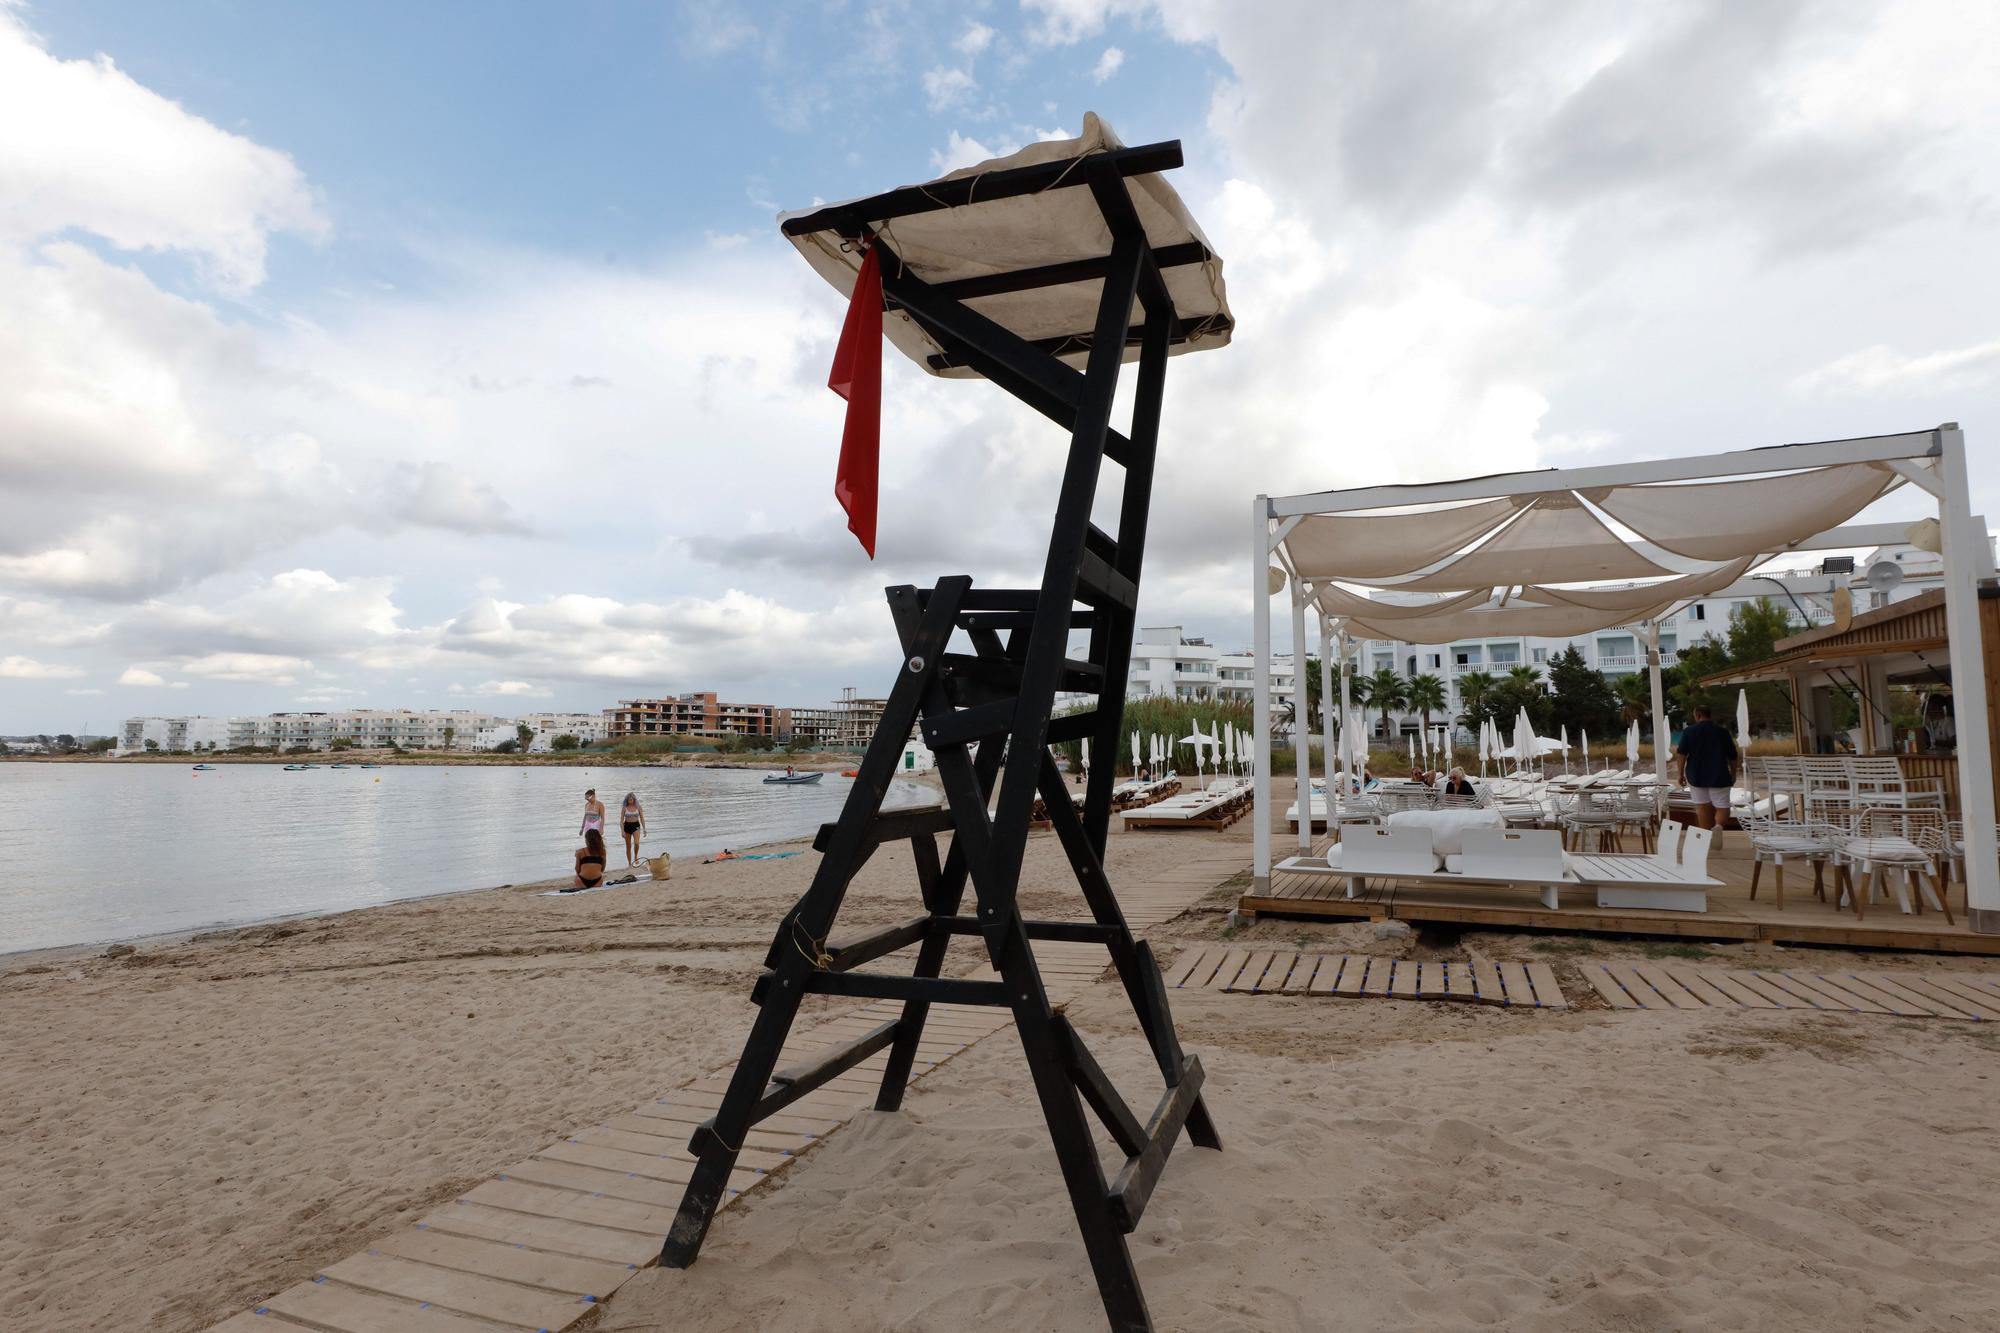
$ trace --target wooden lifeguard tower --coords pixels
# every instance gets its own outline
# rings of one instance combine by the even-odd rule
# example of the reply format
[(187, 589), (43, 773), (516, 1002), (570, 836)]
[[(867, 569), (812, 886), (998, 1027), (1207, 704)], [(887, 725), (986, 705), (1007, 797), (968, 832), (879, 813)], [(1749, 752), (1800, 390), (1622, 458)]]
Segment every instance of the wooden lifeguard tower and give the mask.
[[(1011, 1010), (1110, 1322), (1118, 1331), (1152, 1328), (1127, 1245), (1180, 1133), (1202, 1148), (1221, 1147), (1202, 1095), (1203, 1069), (1177, 1039), (1162, 977), (1148, 946), (1131, 935), (1103, 866), (1114, 766), (1093, 766), (1080, 812), (1074, 806), (1048, 746), (1087, 737), (1101, 756), (1117, 754), (1169, 355), (1227, 344), (1231, 327), (1218, 260), (1161, 174), (1183, 162), (1177, 141), (1126, 148), (1092, 115), (1079, 139), (1043, 144), (929, 183), (785, 217), (782, 230), (841, 292), (850, 292), (870, 248), (879, 267), (889, 340), (934, 375), (990, 379), (1070, 432), (1070, 443), (1040, 587), (980, 590), (964, 575), (886, 590), (904, 658), (840, 819), (820, 830), (821, 863), (807, 892), (780, 922), (752, 997), (761, 1009), (718, 1111), (690, 1139), (697, 1164), (661, 1255), (666, 1267), (694, 1262), (748, 1130), (884, 1049), (890, 1053), (875, 1107), (898, 1110), (931, 1004), (976, 1004)], [(1144, 1122), (1128, 1107), (1044, 989), (1034, 944), (1075, 940), (1106, 946), (1157, 1060), (1165, 1092)], [(829, 951), (827, 941), (850, 879), (880, 844), (912, 841), (922, 912)], [(1093, 919), (1086, 922), (1024, 919), (1016, 901), (1032, 806), (1041, 793)], [(814, 1060), (781, 1071), (776, 1063), (804, 997), (816, 993), (902, 1001), (902, 1014)], [(881, 805), (913, 727), (934, 751), (947, 802), (938, 807), (885, 813)], [(940, 976), (953, 937), (982, 940), (998, 981)], [(1092, 501), (1106, 461), (1124, 469), (1116, 535), (1092, 523)], [(1130, 430), (1112, 429), (1113, 395), (1126, 362), (1138, 363)], [(1107, 1179), (1084, 1108), (1097, 1115), (1126, 1161)], [(913, 973), (891, 976), (858, 968), (916, 944)], [(1095, 708), (1054, 716), (1057, 693), (1094, 695)], [(1072, 634), (1087, 633), (1085, 654), (1072, 657)], [(961, 911), (969, 880), (976, 907)]]

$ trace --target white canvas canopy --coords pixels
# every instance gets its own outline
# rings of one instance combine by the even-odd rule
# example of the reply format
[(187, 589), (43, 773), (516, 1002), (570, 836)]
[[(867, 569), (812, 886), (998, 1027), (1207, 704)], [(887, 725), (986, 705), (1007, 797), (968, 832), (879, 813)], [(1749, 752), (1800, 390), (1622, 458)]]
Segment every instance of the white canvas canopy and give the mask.
[[(900, 261), (926, 282), (942, 284), (1070, 262), (1100, 260), (1113, 248), (1109, 231), (1089, 189), (1057, 189), (980, 201), (975, 185), (971, 204), (903, 215), (885, 224), (880, 235)], [(1126, 178), (1131, 198), (1154, 248), (1198, 245), (1208, 256), (1199, 263), (1162, 264), (1161, 271), (1184, 333), (1170, 348), (1172, 354), (1227, 345), (1233, 327), (1219, 261), (1164, 174), (1157, 171)], [(1075, 282), (964, 298), (968, 305), (1029, 341), (1078, 339), (1074, 351), (1057, 351), (1059, 358), (1080, 368), (1087, 355), (1102, 285), (1094, 274)], [(1005, 157), (985, 161), (938, 178), (953, 181), (1010, 169), (1083, 158), (1125, 147), (1110, 127), (1093, 113), (1086, 113), (1080, 137), (1035, 143)], [(851, 294), (863, 255), (835, 232), (818, 230), (789, 237), (816, 271), (845, 296)], [(948, 360), (942, 347), (906, 313), (892, 307), (884, 316), (883, 331), (890, 342), (932, 374), (970, 379), (978, 372)], [(780, 215), (780, 224), (840, 207), (834, 204)], [(1135, 340), (1124, 359), (1136, 361), (1139, 348)]]
[[(1255, 498), (1252, 572), (1257, 658), (1271, 660), (1270, 596), (1289, 591), (1294, 652), (1304, 656), (1307, 609), (1319, 619), (1323, 655), (1337, 642), (1344, 666), (1353, 636), (1435, 645), (1479, 636), (1565, 636), (1631, 625), (1646, 648), (1655, 731), (1655, 766), (1663, 773), (1670, 748), (1659, 671), (1659, 622), (1684, 603), (1727, 586), (1782, 552), (1865, 548), (1904, 541), (1909, 522), (1855, 522), (1862, 510), (1903, 487), (1917, 488), (1938, 505), (1952, 676), (1961, 681), (1981, 680), (1978, 581), (1994, 577), (1985, 520), (1970, 513), (1963, 434), (1955, 423), (1934, 430), (1575, 469), (1512, 473), (1454, 481)], [(1991, 726), (1983, 690), (1961, 689), (1955, 695), (1960, 800), (1966, 812), (1992, 809)], [(2000, 934), (2000, 852), (1991, 820), (1966, 820), (1969, 912), (1976, 930)], [(1267, 669), (1256, 669), (1254, 878), (1260, 891), (1269, 886), (1270, 691)], [(1516, 749), (1539, 748), (1522, 727)]]

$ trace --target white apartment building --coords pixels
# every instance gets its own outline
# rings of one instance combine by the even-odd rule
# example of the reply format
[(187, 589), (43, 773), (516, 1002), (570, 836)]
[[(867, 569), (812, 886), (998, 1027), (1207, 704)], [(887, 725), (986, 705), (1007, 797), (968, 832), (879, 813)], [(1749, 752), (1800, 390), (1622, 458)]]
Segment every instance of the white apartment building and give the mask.
[[(1746, 578), (1696, 601), (1660, 622), (1661, 665), (1674, 666), (1680, 649), (1710, 637), (1725, 638), (1736, 607), (1762, 598), (1787, 611), (1795, 623), (1802, 617), (1817, 627), (1833, 621), (1833, 593), (1840, 586), (1849, 589), (1854, 615), (1941, 586), (1942, 564), (1937, 554), (1901, 545), (1880, 548), (1859, 560), (1829, 559), (1817, 567)], [(1574, 644), (1590, 666), (1612, 677), (1646, 670), (1645, 646), (1633, 629), (1623, 626), (1568, 638), (1497, 636), (1438, 645), (1364, 639), (1355, 646), (1354, 670), (1361, 676), (1389, 667), (1405, 678), (1421, 674), (1437, 675), (1447, 686), (1447, 713), (1454, 718), (1463, 708), (1458, 683), (1467, 673), (1482, 672), (1501, 677), (1524, 665), (1544, 674), (1548, 661)], [(1398, 734), (1413, 734), (1421, 724), (1418, 715), (1391, 716)], [(1885, 564), (1902, 571), (1894, 588), (1877, 587), (1897, 580), (1879, 571)], [(1372, 729), (1380, 730), (1380, 713), (1371, 708), (1365, 712)], [(1433, 726), (1445, 719), (1433, 713)]]
[(564, 735), (574, 736), (582, 746), (600, 743), (606, 738), (606, 725), (602, 713), (565, 713), (545, 712), (524, 714), (517, 719), (534, 730), (535, 735), (529, 746), (530, 752), (538, 753), (550, 751), (555, 738)]
[[(1225, 653), (1206, 639), (1187, 637), (1182, 626), (1142, 627), (1133, 647), (1128, 677), (1128, 697), (1168, 697), (1250, 704), (1254, 693), (1254, 658), (1249, 652)], [(1291, 655), (1274, 655), (1271, 666), (1273, 716), (1286, 716), (1296, 689), (1296, 673)]]
[(180, 717), (134, 717), (124, 721), (117, 752), (121, 754), (144, 752), (150, 740), (158, 750), (184, 751), (228, 748), (231, 743), (230, 719), (200, 716)]
[(315, 750), (328, 750), (336, 740), (346, 740), (360, 748), (383, 748), (393, 744), (406, 749), (473, 749), (481, 728), (505, 725), (507, 737), (514, 735), (512, 720), (472, 710), (406, 710), (351, 709), (331, 711), (286, 712), (257, 716), (240, 716), (229, 719), (227, 746), (275, 747), (281, 750), (302, 745)]

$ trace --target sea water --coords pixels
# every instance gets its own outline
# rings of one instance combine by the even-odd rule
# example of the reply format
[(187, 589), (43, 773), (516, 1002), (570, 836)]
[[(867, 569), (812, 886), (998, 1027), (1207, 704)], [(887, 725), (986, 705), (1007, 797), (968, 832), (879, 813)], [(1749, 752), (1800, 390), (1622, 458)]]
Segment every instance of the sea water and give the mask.
[[(595, 787), (605, 807), (610, 874), (622, 873), (625, 861), (618, 823), (623, 795), (636, 791), (649, 823), (641, 853), (688, 857), (805, 835), (836, 816), (854, 781), (829, 774), (814, 785), (765, 785), (758, 770), (640, 767), (413, 765), (332, 769), (324, 759), (313, 771), (286, 772), (277, 764), (224, 764), (208, 772), (170, 763), (0, 763), (0, 953), (111, 941), (359, 907), (380, 903), (571, 874), (586, 788)], [(889, 805), (923, 804), (936, 797), (906, 780), (893, 785)]]

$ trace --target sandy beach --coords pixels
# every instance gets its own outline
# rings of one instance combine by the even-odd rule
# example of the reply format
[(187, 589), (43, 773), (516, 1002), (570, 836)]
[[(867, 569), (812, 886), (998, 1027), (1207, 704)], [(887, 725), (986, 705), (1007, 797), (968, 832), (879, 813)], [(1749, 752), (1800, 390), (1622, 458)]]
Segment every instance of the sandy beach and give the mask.
[[(1465, 950), (1552, 960), (1577, 1009), (1561, 1014), (1456, 1004), (1174, 992), (1183, 1041), (1203, 1058), (1226, 1153), (1178, 1151), (1133, 1242), (1156, 1321), (1163, 1329), (1988, 1327), (1999, 1295), (1984, 1200), (1996, 1138), (1991, 1025), (1798, 1013), (1611, 1013), (1592, 997), (1567, 952), (1535, 952), (1534, 936), (1376, 938), (1371, 927), (1261, 919), (1237, 940), (1430, 958)], [(102, 1326), (173, 1333), (204, 1328), (352, 1253), (543, 1143), (734, 1059), (751, 1012), (747, 995), (776, 917), (811, 877), (812, 853), (782, 859), (677, 865), (675, 879), (566, 898), (519, 887), (219, 933), (111, 959), (87, 953), (16, 960), (1, 970), (0, 1326), (26, 1333)], [(593, 1319), (601, 1329), (1101, 1329), (1102, 1317), (1016, 1045), (1004, 1035), (975, 1047), (921, 1083), (900, 1116), (865, 1115), (725, 1215), (693, 1270), (640, 1273)], [(1137, 1106), (1151, 1106), (1150, 1063), (1115, 985), (1096, 985), (1069, 1012)], [(1138, 883), (1221, 841), (1248, 846), (1247, 822), (1225, 833), (1114, 834), (1108, 859), (1115, 883)], [(854, 883), (844, 927), (906, 916), (916, 890), (908, 855), (886, 847)], [(1033, 836), (1022, 901), (1040, 913), (1075, 903), (1058, 845)], [(1163, 953), (1221, 939), (1232, 885), (1151, 934)], [(1640, 941), (1596, 941), (1589, 957), (1644, 956)], [(1717, 960), (1754, 964), (1768, 946), (1725, 946)], [(1909, 967), (1979, 967), (1924, 958)]]

